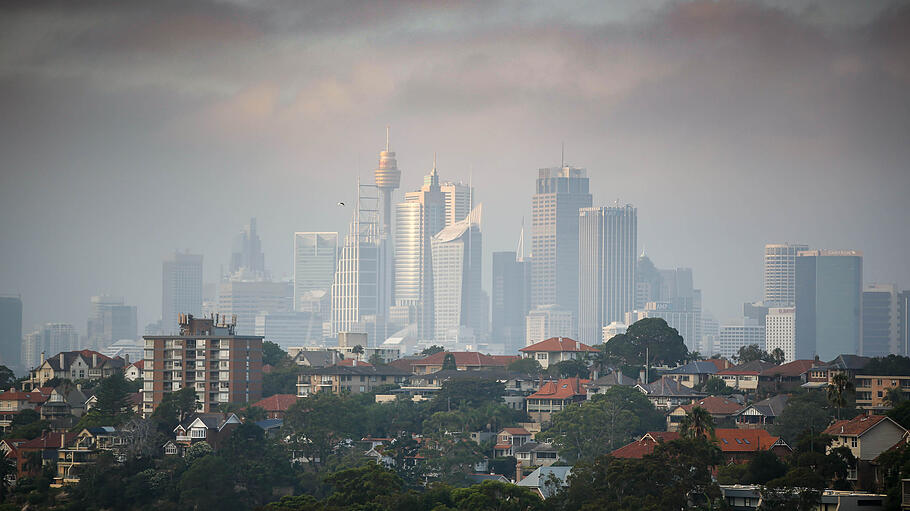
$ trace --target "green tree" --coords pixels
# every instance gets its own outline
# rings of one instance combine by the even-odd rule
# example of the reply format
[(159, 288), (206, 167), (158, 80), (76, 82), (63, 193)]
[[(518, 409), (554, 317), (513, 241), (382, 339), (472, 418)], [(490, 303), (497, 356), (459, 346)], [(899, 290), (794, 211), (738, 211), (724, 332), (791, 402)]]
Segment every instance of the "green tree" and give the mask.
[(213, 455), (208, 455), (194, 461), (191, 465), (182, 475), (178, 484), (179, 498), (183, 508), (188, 509), (211, 509), (228, 510), (243, 509), (242, 504), (235, 494), (235, 489), (232, 467), (221, 458)]
[(175, 392), (171, 392), (164, 395), (161, 401), (152, 414), (152, 418), (159, 421), (164, 426), (160, 429), (170, 432), (179, 423), (186, 419), (190, 415), (196, 412), (196, 393), (192, 386), (187, 386)]
[(386, 365), (386, 363), (382, 356), (377, 352), (371, 355), (368, 360), (368, 364), (369, 363), (374, 366), (381, 366)]
[(466, 377), (450, 379), (442, 383), (440, 390), (436, 394), (430, 404), (433, 411), (446, 410), (463, 406), (472, 407), (479, 407), (488, 402), (500, 403), (505, 390), (504, 384), (492, 379), (480, 377), (472, 378)]
[(694, 439), (699, 438), (713, 438), (715, 426), (713, 417), (706, 409), (700, 406), (694, 406), (681, 420), (679, 426), (679, 431), (684, 438)]
[(571, 359), (569, 360), (564, 360), (552, 365), (548, 368), (548, 372), (554, 377), (559, 378), (571, 378), (575, 377), (582, 378), (588, 378), (589, 372), (587, 365), (584, 361), (577, 359)]
[(835, 409), (835, 415), (839, 420), (841, 410), (846, 407), (848, 394), (853, 391), (854, 386), (849, 377), (846, 373), (841, 372), (836, 374), (832, 377), (831, 382), (826, 388), (826, 396), (828, 401)]
[(877, 357), (870, 360), (862, 371), (863, 374), (878, 375), (897, 375), (906, 376), (910, 375), (910, 358), (898, 355), (890, 355), (886, 357)]
[(424, 349), (419, 354), (423, 356), (430, 356), (445, 351), (444, 347), (437, 345), (432, 345)]
[(456, 370), (457, 368), (456, 360), (454, 354), (450, 353), (446, 353), (443, 359), (442, 370)]
[(524, 357), (510, 363), (507, 367), (508, 371), (532, 375), (537, 375), (542, 373), (543, 369), (539, 362), (533, 358), (529, 357)]
[(36, 410), (30, 409), (23, 409), (14, 416), (10, 424), (11, 430), (21, 426), (25, 426), (40, 421), (40, 414)]
[(118, 426), (129, 420), (134, 414), (130, 400), (131, 386), (122, 373), (116, 372), (109, 377), (102, 379), (96, 390), (95, 394), (97, 401), (94, 407), (80, 419), (75, 429), (102, 426)]
[(666, 364), (675, 365), (681, 363), (688, 358), (688, 353), (683, 340), (676, 329), (672, 328), (662, 318), (645, 318), (629, 326), (626, 333), (617, 335), (610, 339), (606, 344), (605, 351), (615, 363), (628, 366), (640, 366), (645, 364), (645, 356), (647, 352), (650, 364)]
[(791, 396), (784, 409), (777, 418), (771, 428), (774, 434), (781, 436), (791, 445), (806, 432), (820, 432), (827, 428), (834, 416), (833, 410), (825, 397), (825, 393), (819, 390), (797, 391)]
[(288, 438), (290, 447), (310, 460), (310, 465), (316, 470), (325, 465), (327, 459), (337, 445), (346, 438), (354, 437), (363, 432), (357, 428), (362, 425), (355, 402), (349, 397), (336, 395), (325, 390), (299, 400), (290, 407), (285, 416), (283, 425), (284, 433)]
[(646, 431), (662, 428), (664, 423), (663, 415), (656, 411), (646, 397), (635, 389), (623, 386), (614, 386), (602, 394), (595, 396), (592, 400), (570, 405), (563, 410), (553, 414), (549, 428), (537, 434), (539, 440), (551, 439), (558, 449), (561, 456), (571, 462), (578, 460), (588, 460), (616, 449)]
[(892, 408), (894, 408), (899, 405), (906, 400), (906, 396), (903, 391), (901, 387), (897, 386), (895, 387), (891, 387), (885, 390), (883, 399), (883, 403), (886, 404)]
[(702, 384), (696, 389), (711, 395), (716, 395), (731, 394), (735, 390), (727, 386), (723, 379), (715, 376), (711, 376)]
[(403, 482), (394, 471), (389, 470), (375, 463), (367, 463), (360, 467), (337, 472), (327, 477), (326, 481), (333, 489), (332, 494), (325, 499), (325, 504), (331, 507), (349, 509), (388, 509), (387, 504), (391, 502), (391, 498), (402, 490)]
[(467, 488), (456, 489), (451, 492), (451, 496), (455, 509), (462, 510), (531, 511), (545, 508), (540, 497), (528, 488), (498, 481), (489, 480)]
[(771, 361), (778, 365), (780, 365), (784, 363), (786, 359), (786, 356), (784, 352), (781, 348), (776, 348), (769, 353), (772, 359)]
[(359, 345), (355, 345), (352, 349), (352, 354), (354, 354), (355, 355), (357, 360), (359, 361), (364, 353), (364, 349), (363, 346), (358, 344)]
[(276, 366), (287, 358), (288, 358), (288, 355), (278, 344), (271, 341), (264, 341), (262, 345), (262, 360), (263, 364), (267, 364), (272, 366)]
[(184, 459), (187, 464), (192, 464), (195, 460), (203, 458), (214, 453), (212, 446), (207, 441), (201, 441), (194, 443), (187, 448), (184, 454)]
[(0, 391), (5, 391), (13, 387), (16, 381), (15, 373), (5, 365), (0, 365)]
[(17, 472), (15, 462), (13, 459), (9, 458), (5, 456), (0, 456), (0, 502), (5, 502), (8, 496)]
[(739, 482), (747, 484), (765, 484), (774, 479), (782, 477), (786, 474), (788, 466), (780, 460), (777, 455), (770, 451), (759, 451), (746, 466), (745, 480)]
[(910, 429), (910, 400), (904, 400), (887, 412), (887, 416), (889, 417), (906, 429)]
[[(741, 346), (734, 358), (739, 364), (755, 361), (775, 362), (775, 357), (767, 352), (761, 349), (758, 344), (750, 344), (752, 345)], [(783, 355), (782, 350), (779, 355)]]

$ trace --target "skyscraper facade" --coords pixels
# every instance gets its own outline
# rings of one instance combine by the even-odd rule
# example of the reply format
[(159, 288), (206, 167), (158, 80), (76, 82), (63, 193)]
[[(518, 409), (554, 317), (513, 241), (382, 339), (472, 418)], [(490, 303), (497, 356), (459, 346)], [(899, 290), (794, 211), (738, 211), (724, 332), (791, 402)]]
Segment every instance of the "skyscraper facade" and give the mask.
[(388, 305), (384, 300), (381, 279), (382, 269), (385, 265), (381, 248), (380, 205), (379, 189), (375, 186), (359, 184), (358, 197), (349, 232), (346, 238), (338, 260), (331, 293), (332, 335), (342, 332), (354, 332), (367, 333), (370, 344), (381, 343), (386, 334), (386, 313)]
[(860, 354), (864, 356), (875, 357), (883, 357), (891, 354), (900, 355), (904, 354), (900, 333), (899, 294), (894, 284), (869, 284), (864, 289), (862, 299), (862, 342)]
[(171, 333), (176, 331), (178, 323), (178, 314), (188, 314), (199, 315), (202, 311), (202, 305), (203, 255), (176, 252), (163, 262), (162, 279), (162, 332)]
[(125, 305), (123, 297), (99, 296), (93, 296), (91, 300), (90, 316), (87, 322), (87, 335), (90, 349), (101, 350), (120, 340), (127, 339), (138, 340), (137, 310), (135, 306)]
[(552, 337), (564, 337), (575, 338), (575, 321), (573, 313), (554, 304), (535, 307), (526, 315), (526, 346), (546, 340)]
[(531, 300), (533, 306), (556, 304), (577, 317), (579, 244), (578, 235), (579, 209), (592, 206), (592, 196), (589, 192), (589, 183), (585, 169), (566, 166), (559, 168), (549, 168), (539, 169), (535, 194), (532, 199), (532, 233)]
[(253, 335), (255, 331), (255, 317), (261, 313), (285, 313), (293, 311), (293, 294), (291, 282), (273, 282), (262, 280), (232, 280), (219, 283), (216, 313), (226, 318), (236, 318), (235, 330), (238, 335)]
[(795, 303), (795, 265), (798, 252), (808, 250), (808, 245), (784, 243), (782, 244), (769, 244), (765, 245), (763, 283), (763, 303), (769, 307), (793, 307)]
[(20, 297), (16, 296), (0, 296), (0, 365), (4, 365), (10, 368), (18, 368), (21, 362), (21, 351), (23, 339), (22, 334), (22, 302)]
[(42, 356), (51, 357), (61, 352), (77, 349), (79, 342), (79, 336), (73, 325), (62, 323), (48, 323), (33, 332), (25, 336), (22, 355), (23, 363), (28, 370), (33, 369), (43, 362)]
[(445, 205), (445, 217), (444, 222), (445, 226), (450, 226), (465, 219), (471, 211), (474, 205), (473, 188), (463, 183), (458, 183), (446, 182), (440, 185), (440, 190), (443, 194)]
[(624, 322), (626, 313), (634, 309), (635, 289), (635, 272), (637, 260), (637, 210), (630, 205), (622, 207), (584, 208), (579, 210), (578, 340), (589, 345), (597, 344), (602, 338), (602, 328), (612, 322)]
[(445, 227), (445, 197), (441, 191), (437, 169), (434, 160), (434, 166), (428, 175), (424, 177), (424, 184), (420, 190), (406, 193), (404, 202), (398, 204), (396, 210), (394, 261), (394, 303), (396, 307), (413, 308), (417, 319), (418, 338), (427, 339), (435, 333), (433, 322), (434, 310), (433, 299), (432, 238)]
[(258, 278), (265, 278), (266, 274), (265, 270), (264, 257), (261, 246), (261, 241), (258, 234), (256, 218), (251, 218), (249, 224), (237, 235), (233, 241), (233, 247), (230, 264), (230, 274), (233, 275), (241, 272), (247, 275), (245, 278), (257, 277)]
[(755, 322), (746, 321), (743, 325), (734, 324), (721, 326), (719, 332), (717, 340), (714, 346), (714, 352), (719, 354), (723, 357), (732, 360), (742, 346), (756, 345), (761, 349), (765, 349), (766, 332), (764, 325), (759, 325)]
[(295, 232), (294, 237), (294, 303), (295, 310), (302, 310), (304, 297), (312, 291), (326, 292), (331, 290), (337, 263), (338, 247), (338, 232)]
[(796, 358), (795, 329), (795, 307), (777, 308), (773, 307), (768, 309), (768, 313), (765, 317), (765, 350), (770, 353), (779, 348), (784, 354), (784, 362), (793, 362)]
[(491, 291), (492, 313), (492, 319), (491, 342), (504, 343), (506, 354), (517, 353), (519, 349), (525, 347), (525, 317), (528, 313), (529, 297), (528, 279), (529, 275), (526, 262), (518, 260), (518, 253), (512, 251), (492, 252), (492, 287)]
[(478, 206), (464, 219), (445, 228), (433, 237), (432, 246), (434, 308), (434, 339), (439, 340), (459, 340), (466, 335), (476, 339), (486, 332), (484, 308), (486, 304), (481, 287), (482, 277), (482, 240), (481, 236), (482, 206)]
[(899, 342), (904, 355), (910, 354), (910, 290), (904, 290), (899, 294), (898, 299), (899, 336), (900, 340)]
[(842, 354), (858, 354), (862, 344), (862, 252), (854, 250), (807, 250), (798, 253), (795, 264), (796, 334), (796, 354), (798, 359), (810, 359), (817, 355), (823, 360), (831, 360)]

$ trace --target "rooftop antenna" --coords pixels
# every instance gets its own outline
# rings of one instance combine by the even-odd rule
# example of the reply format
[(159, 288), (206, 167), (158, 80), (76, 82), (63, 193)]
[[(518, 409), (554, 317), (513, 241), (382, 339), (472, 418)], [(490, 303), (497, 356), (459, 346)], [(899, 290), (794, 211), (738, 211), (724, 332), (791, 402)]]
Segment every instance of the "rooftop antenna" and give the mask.
[(516, 258), (517, 262), (524, 262), (524, 219), (522, 216), (521, 223), (521, 227), (517, 250), (516, 251)]
[(564, 151), (565, 147), (564, 140), (561, 144), (561, 168), (565, 168)]

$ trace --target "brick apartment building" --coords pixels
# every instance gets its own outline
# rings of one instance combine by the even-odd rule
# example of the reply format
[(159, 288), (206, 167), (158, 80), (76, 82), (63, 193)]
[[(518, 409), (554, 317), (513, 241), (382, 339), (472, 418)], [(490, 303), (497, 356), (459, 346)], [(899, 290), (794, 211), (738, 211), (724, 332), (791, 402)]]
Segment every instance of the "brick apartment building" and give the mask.
[(260, 401), (262, 392), (262, 336), (240, 336), (234, 334), (234, 324), (215, 318), (202, 319), (183, 314), (179, 316), (180, 335), (145, 336), (143, 405), (142, 409), (144, 417), (150, 415), (166, 394), (191, 385), (196, 391), (197, 407), (200, 412), (214, 412), (221, 403), (245, 404)]

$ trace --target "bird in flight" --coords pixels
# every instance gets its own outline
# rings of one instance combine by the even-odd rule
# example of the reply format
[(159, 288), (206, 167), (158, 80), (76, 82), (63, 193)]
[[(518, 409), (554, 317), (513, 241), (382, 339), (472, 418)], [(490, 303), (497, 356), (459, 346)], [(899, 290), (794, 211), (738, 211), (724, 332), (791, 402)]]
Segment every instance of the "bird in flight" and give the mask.
[(336, 204), (339, 206), (345, 206), (345, 203), (344, 202), (340, 202), (340, 201)]

